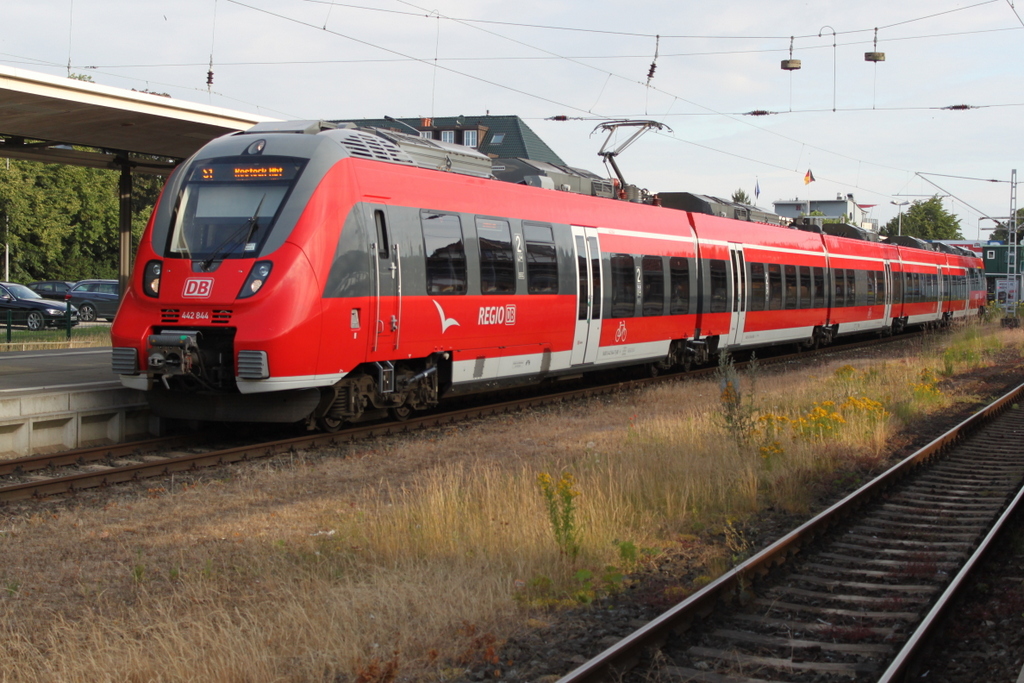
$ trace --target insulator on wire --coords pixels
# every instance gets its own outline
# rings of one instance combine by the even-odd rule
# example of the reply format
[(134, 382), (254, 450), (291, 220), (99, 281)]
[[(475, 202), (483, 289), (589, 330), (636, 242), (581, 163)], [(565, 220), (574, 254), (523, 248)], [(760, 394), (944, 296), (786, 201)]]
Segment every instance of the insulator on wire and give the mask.
[(207, 79), (206, 83), (209, 88), (213, 85), (214, 73), (211, 69), (207, 73)]
[(649, 86), (650, 82), (654, 75), (656, 70), (656, 63), (659, 55), (660, 43), (660, 35), (656, 35), (656, 44), (655, 53), (647, 75), (647, 85)]

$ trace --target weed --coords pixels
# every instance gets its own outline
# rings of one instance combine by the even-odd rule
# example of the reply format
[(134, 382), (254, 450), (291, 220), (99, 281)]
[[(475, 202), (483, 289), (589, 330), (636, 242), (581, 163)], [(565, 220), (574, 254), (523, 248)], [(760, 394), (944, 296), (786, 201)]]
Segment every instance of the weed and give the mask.
[(580, 530), (576, 515), (575, 498), (579, 496), (579, 491), (574, 488), (575, 480), (572, 474), (564, 472), (556, 484), (548, 473), (540, 473), (536, 479), (547, 504), (549, 518), (555, 537), (556, 542), (561, 552), (571, 559), (575, 559), (579, 553), (580, 547), (578, 538)]
[(814, 404), (812, 409), (792, 423), (796, 434), (804, 439), (822, 441), (835, 435), (846, 421), (844, 417), (837, 411), (835, 401), (824, 401)]
[(638, 562), (639, 556), (639, 551), (636, 545), (629, 541), (616, 542), (614, 542), (618, 549), (619, 558), (625, 566), (633, 566)]
[(383, 661), (376, 657), (365, 664), (360, 664), (356, 673), (355, 683), (391, 683), (396, 679), (399, 663), (399, 654), (396, 650), (391, 659)]
[[(740, 378), (730, 354), (722, 352), (719, 358), (719, 366), (716, 373), (719, 383), (719, 398), (721, 409), (721, 418), (727, 431), (735, 440), (738, 446), (744, 446), (755, 432), (754, 408), (750, 400), (744, 401)], [(758, 367), (753, 357), (747, 366), (746, 377), (749, 384), (748, 396), (754, 396)]]
[(724, 530), (726, 547), (730, 553), (730, 559), (732, 567), (737, 565), (749, 557), (752, 545), (743, 532), (743, 530), (737, 527), (734, 519), (728, 519)]
[(459, 635), (470, 639), (464, 651), (455, 658), (456, 663), (465, 666), (477, 665), (481, 664), (494, 666), (501, 663), (497, 654), (499, 643), (497, 637), (492, 633), (479, 633), (476, 625), (464, 620), (462, 626), (458, 631)]

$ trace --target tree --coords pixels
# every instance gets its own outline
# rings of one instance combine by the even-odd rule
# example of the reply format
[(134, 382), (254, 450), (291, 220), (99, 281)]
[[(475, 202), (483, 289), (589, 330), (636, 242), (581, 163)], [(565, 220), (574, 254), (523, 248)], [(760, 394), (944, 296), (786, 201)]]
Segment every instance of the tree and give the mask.
[[(999, 221), (998, 226), (992, 233), (989, 239), (1009, 244), (1009, 232), (1007, 223), (1004, 221)], [(1016, 211), (1016, 232), (1017, 236), (1016, 241), (1017, 245), (1024, 244), (1024, 207)]]
[[(40, 279), (78, 280), (93, 277), (117, 277), (119, 255), (119, 212), (118, 189), (119, 172), (99, 169), (15, 160), (0, 163), (0, 229), (11, 251), (11, 280), (23, 282)], [(140, 237), (153, 205), (160, 179), (140, 175), (134, 177), (132, 228), (135, 241)]]
[(731, 195), (731, 200), (735, 203), (743, 204), (748, 205), (752, 205), (753, 203), (749, 196), (743, 189), (738, 189)]
[(901, 220), (898, 215), (889, 221), (880, 231), (881, 236), (893, 236), (899, 234), (911, 236), (927, 240), (945, 240), (964, 239), (961, 232), (959, 218), (943, 209), (941, 198), (936, 195), (925, 201), (918, 200), (913, 202), (907, 211), (903, 212)]

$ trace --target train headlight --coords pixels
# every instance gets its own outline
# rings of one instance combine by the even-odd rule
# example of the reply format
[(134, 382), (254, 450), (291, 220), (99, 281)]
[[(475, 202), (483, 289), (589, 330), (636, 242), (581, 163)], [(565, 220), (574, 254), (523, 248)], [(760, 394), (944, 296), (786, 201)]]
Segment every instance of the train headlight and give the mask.
[(238, 299), (252, 297), (264, 286), (272, 270), (272, 261), (258, 261), (253, 266), (249, 274), (238, 295)]
[(162, 262), (157, 260), (152, 260), (147, 263), (143, 275), (143, 290), (146, 295), (153, 298), (158, 297), (162, 270)]

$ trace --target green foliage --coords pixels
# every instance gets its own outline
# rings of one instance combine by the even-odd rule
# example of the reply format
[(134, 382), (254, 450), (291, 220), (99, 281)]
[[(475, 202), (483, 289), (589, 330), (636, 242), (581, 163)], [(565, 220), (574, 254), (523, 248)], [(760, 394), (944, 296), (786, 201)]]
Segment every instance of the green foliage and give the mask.
[[(0, 162), (0, 230), (4, 235), (2, 241), (10, 245), (12, 280), (22, 282), (43, 279), (77, 280), (94, 277), (113, 278), (118, 274), (119, 242), (119, 207), (118, 192), (119, 172), (99, 169), (15, 160)], [(141, 235), (162, 185), (162, 179), (152, 176), (134, 175), (133, 180), (132, 231), (135, 244)]]
[[(1006, 222), (998, 221), (998, 226), (992, 233), (989, 239), (1009, 244), (1009, 230)], [(1015, 224), (1016, 228), (1016, 243), (1019, 245), (1024, 244), (1024, 207), (1016, 210), (1016, 219)]]
[(743, 189), (738, 189), (731, 195), (731, 200), (736, 203), (744, 204), (749, 205), (753, 204), (752, 200)]
[(884, 236), (891, 236), (899, 234), (906, 235), (928, 240), (940, 240), (963, 239), (959, 218), (943, 209), (941, 197), (935, 196), (925, 201), (914, 201), (902, 215), (902, 220), (898, 215), (889, 221), (879, 232)]
[(576, 510), (574, 499), (579, 495), (579, 491), (574, 488), (575, 480), (571, 473), (563, 473), (557, 484), (548, 473), (539, 473), (537, 481), (547, 505), (549, 517), (556, 541), (562, 553), (571, 558), (575, 558), (578, 554), (580, 549), (579, 540), (579, 526), (576, 516)]

